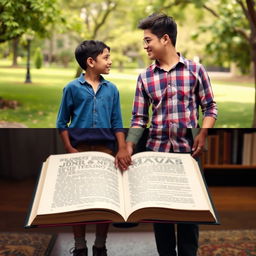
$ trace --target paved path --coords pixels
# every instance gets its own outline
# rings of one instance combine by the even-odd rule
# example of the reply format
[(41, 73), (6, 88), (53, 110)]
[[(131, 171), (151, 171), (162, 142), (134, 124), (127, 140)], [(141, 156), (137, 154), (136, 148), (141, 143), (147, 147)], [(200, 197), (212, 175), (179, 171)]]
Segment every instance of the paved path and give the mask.
[(0, 128), (26, 128), (28, 127), (24, 125), (16, 122), (10, 122), (4, 121), (0, 121)]
[[(140, 256), (144, 255), (149, 256), (154, 256), (158, 255), (156, 250), (154, 237), (152, 232), (127, 232), (123, 233), (118, 232), (114, 232), (108, 234), (107, 243), (108, 255), (113, 256)], [(70, 256), (69, 249), (74, 246), (73, 237), (72, 233), (63, 233), (58, 235), (58, 237), (52, 252), (50, 256)], [(92, 246), (94, 242), (95, 236), (93, 233), (86, 234), (87, 238), (88, 252), (88, 256), (92, 256)]]

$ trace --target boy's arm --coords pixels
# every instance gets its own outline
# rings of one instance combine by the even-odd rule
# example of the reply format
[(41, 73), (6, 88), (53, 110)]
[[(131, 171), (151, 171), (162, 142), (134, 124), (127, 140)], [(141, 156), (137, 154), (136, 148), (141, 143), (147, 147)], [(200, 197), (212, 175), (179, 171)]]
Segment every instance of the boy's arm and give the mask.
[(121, 170), (126, 170), (131, 163), (131, 157), (127, 150), (126, 145), (125, 139), (125, 135), (124, 132), (120, 131), (116, 131), (115, 134), (118, 144), (118, 152), (115, 158), (115, 166)]
[(56, 127), (59, 128), (64, 129), (62, 128), (67, 128), (68, 126), (67, 124), (69, 123), (71, 115), (71, 110), (73, 102), (72, 101), (72, 96), (70, 91), (71, 90), (66, 87), (63, 90), (63, 94), (60, 107), (59, 110), (56, 123)]
[(111, 127), (115, 129), (118, 129), (123, 127), (121, 111), (120, 100), (120, 98), (118, 90), (115, 88), (114, 94), (113, 107), (111, 117)]
[(73, 147), (70, 142), (68, 131), (67, 129), (64, 129), (60, 131), (60, 135), (63, 142), (65, 148), (68, 153), (76, 153), (79, 151)]

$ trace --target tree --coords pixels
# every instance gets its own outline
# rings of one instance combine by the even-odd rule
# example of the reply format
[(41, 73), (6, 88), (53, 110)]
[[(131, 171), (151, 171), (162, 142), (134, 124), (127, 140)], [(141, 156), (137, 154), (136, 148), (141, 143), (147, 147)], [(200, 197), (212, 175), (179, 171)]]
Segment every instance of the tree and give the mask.
[(60, 11), (57, 0), (1, 0), (0, 5), (0, 43), (14, 39), (21, 36), (23, 34), (29, 29), (34, 31), (43, 36), (47, 34), (49, 24), (54, 23), (60, 16)]
[[(175, 0), (171, 1), (165, 0), (153, 0), (154, 10), (161, 11), (161, 10), (170, 11), (175, 6), (179, 6), (181, 10), (191, 4), (206, 11), (216, 18), (213, 24), (207, 25), (202, 25), (199, 33), (208, 31), (212, 31), (212, 41), (206, 44), (206, 49), (211, 55), (215, 56), (216, 62), (223, 63), (223, 61), (232, 61), (236, 63), (243, 73), (248, 72), (252, 62), (253, 62), (255, 87), (256, 88), (256, 13), (255, 0), (218, 0), (214, 1), (206, 0)], [(252, 126), (256, 128), (256, 90), (255, 91), (255, 98), (253, 120)]]
[(39, 35), (43, 37), (48, 35), (50, 30), (49, 28), (50, 24), (56, 23), (61, 20), (65, 20), (61, 17), (60, 8), (58, 4), (58, 0), (2, 0), (0, 3), (0, 43), (12, 40), (13, 42), (13, 66), (17, 65), (17, 60), (18, 44), (19, 40), (24, 33), (29, 30), (34, 31)]
[[(75, 26), (79, 36), (76, 37), (77, 42), (79, 43), (84, 40), (104, 40), (104, 41), (108, 39), (108, 33), (103, 29), (107, 26), (111, 16), (124, 1), (125, 0), (88, 0), (84, 2), (72, 1), (65, 1), (65, 7), (72, 10), (72, 11), (76, 11), (76, 17), (79, 16), (80, 20), (76, 19), (74, 24), (73, 22), (73, 26)], [(82, 69), (78, 68), (76, 73), (76, 77), (80, 75)], [(81, 26), (81, 20), (83, 21), (83, 26)]]
[(40, 47), (37, 47), (34, 54), (34, 64), (37, 69), (40, 69), (42, 67), (43, 61), (43, 56), (42, 51)]
[[(255, 89), (256, 87), (256, 17), (255, 0), (236, 0), (232, 1), (220, 0), (216, 10), (207, 6), (207, 0), (201, 6), (216, 17), (215, 25), (207, 28), (212, 30), (214, 37), (212, 42), (207, 45), (210, 53), (218, 52), (218, 57), (220, 61), (225, 57), (230, 60), (236, 63), (243, 73), (249, 72), (251, 64), (253, 62)], [(256, 90), (255, 93), (254, 110), (252, 127), (256, 127)]]

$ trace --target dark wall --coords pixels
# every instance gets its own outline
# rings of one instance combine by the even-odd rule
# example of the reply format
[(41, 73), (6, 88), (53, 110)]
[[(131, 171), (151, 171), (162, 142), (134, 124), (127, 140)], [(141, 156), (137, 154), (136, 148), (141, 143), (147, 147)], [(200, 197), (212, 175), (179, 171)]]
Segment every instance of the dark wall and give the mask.
[(14, 129), (9, 128), (7, 129), (0, 129), (0, 178), (8, 178), (21, 179), (34, 176), (33, 177), (37, 176), (42, 164), (50, 154), (57, 154), (65, 152), (57, 129), (43, 128), (45, 129)]
[[(58, 130), (53, 128), (18, 128), (9, 128), (7, 129), (0, 129), (0, 178), (5, 178), (22, 179), (30, 177), (37, 177), (39, 173), (42, 163), (46, 160), (49, 155), (65, 153), (62, 142), (60, 138)], [(136, 148), (136, 152), (144, 151), (148, 132), (146, 129), (141, 139)], [(125, 129), (127, 133), (129, 129)]]

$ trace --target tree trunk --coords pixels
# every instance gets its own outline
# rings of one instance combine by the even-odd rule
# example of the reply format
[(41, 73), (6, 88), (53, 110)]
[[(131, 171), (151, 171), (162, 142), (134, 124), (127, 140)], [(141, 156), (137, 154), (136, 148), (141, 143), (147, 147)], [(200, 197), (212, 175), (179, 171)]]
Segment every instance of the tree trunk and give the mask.
[(19, 37), (17, 37), (13, 39), (12, 42), (13, 57), (12, 62), (12, 67), (17, 67), (18, 65), (17, 59), (18, 57), (18, 51)]
[[(254, 74), (254, 78), (255, 90), (254, 94), (255, 93), (254, 108), (253, 117), (253, 121), (252, 128), (256, 128), (256, 58), (253, 59)], [(256, 56), (256, 50), (254, 54), (253, 56)]]
[(78, 66), (78, 69), (77, 67), (75, 78), (79, 77), (81, 74), (83, 70), (82, 70), (80, 66)]
[(118, 71), (122, 73), (124, 69), (124, 66), (122, 61), (119, 62)]
[(48, 63), (51, 64), (52, 64), (53, 60), (54, 45), (54, 36), (53, 33), (49, 40), (49, 44), (48, 59)]

